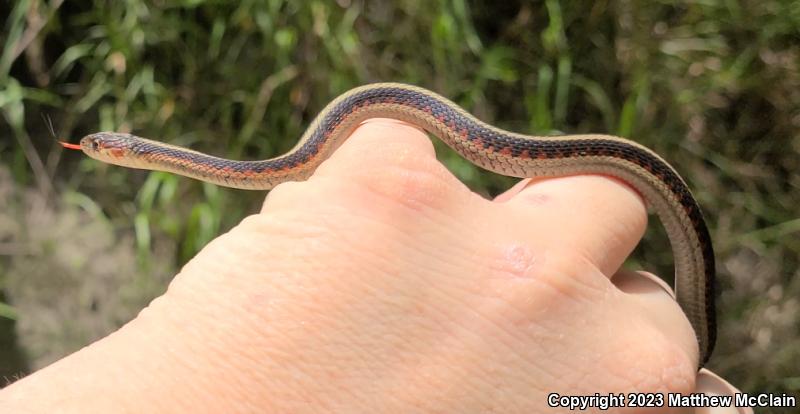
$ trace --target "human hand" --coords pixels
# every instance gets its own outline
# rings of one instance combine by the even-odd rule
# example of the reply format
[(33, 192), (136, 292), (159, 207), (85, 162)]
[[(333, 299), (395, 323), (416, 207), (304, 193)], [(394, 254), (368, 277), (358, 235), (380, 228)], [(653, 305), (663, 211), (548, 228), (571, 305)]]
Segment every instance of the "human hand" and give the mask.
[(382, 120), (365, 123), (307, 182), (282, 184), (269, 194), (262, 211), (211, 243), (183, 269), (164, 294), (121, 330), (5, 389), (0, 399), (38, 412), (57, 407), (65, 411), (354, 412), (550, 412), (548, 394), (581, 395), (641, 392), (697, 392), (698, 347), (688, 321), (658, 278), (642, 273), (617, 271), (644, 232), (647, 211), (638, 195), (622, 183), (598, 175), (524, 181), (491, 202), (471, 192), (436, 161), (430, 141), (423, 133), (403, 123)]

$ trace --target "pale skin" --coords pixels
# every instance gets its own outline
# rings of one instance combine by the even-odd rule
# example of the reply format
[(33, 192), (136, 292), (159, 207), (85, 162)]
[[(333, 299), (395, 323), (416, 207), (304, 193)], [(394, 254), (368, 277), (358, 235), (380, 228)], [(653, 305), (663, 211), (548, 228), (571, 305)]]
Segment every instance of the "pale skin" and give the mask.
[(733, 388), (710, 374), (697, 374), (698, 351), (692, 328), (663, 283), (650, 274), (618, 270), (645, 231), (646, 209), (640, 197), (626, 185), (604, 176), (582, 176), (522, 182), (493, 201), (472, 193), (436, 160), (430, 140), (421, 131), (400, 122), (376, 120), (365, 123), (307, 182), (283, 184), (269, 194), (262, 210), (212, 242), (180, 271), (166, 292), (118, 331), (0, 391), (0, 412), (228, 412), (371, 412), (548, 413), (547, 394), (586, 395), (626, 392), (733, 392)]

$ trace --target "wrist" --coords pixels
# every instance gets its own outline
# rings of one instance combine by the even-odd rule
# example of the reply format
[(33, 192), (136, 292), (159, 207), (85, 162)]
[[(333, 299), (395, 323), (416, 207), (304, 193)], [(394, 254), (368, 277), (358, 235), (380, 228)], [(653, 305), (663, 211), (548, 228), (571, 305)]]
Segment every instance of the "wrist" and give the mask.
[[(194, 290), (197, 284), (178, 285), (177, 288), (156, 299), (133, 320), (114, 333), (47, 367), (7, 387), (3, 392), (0, 411), (61, 412), (174, 412), (183, 408), (200, 407), (225, 409), (218, 403), (229, 396), (235, 397), (229, 401), (240, 401), (235, 388), (241, 384), (237, 377), (254, 374), (246, 372), (251, 367), (243, 361), (236, 348), (226, 347), (226, 334), (212, 328), (222, 326), (225, 331), (236, 331), (237, 321), (214, 320), (215, 316), (226, 314), (220, 308), (221, 301), (209, 300), (209, 295)], [(197, 271), (182, 276), (204, 278)], [(193, 295), (196, 300), (185, 300)]]

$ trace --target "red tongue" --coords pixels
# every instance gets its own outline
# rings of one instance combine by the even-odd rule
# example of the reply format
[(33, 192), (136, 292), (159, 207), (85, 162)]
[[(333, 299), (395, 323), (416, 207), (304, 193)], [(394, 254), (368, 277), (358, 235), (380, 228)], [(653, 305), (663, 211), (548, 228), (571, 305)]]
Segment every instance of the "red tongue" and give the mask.
[(72, 144), (60, 141), (58, 141), (62, 146), (69, 149), (80, 150), (82, 149), (80, 145), (76, 144)]

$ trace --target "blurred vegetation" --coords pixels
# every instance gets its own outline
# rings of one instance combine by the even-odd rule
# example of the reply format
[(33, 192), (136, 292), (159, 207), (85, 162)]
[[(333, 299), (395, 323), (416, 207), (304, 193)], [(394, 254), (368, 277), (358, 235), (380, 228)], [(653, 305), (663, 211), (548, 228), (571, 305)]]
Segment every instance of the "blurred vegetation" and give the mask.
[[(422, 85), (450, 97), (489, 123), (524, 133), (601, 132), (630, 137), (658, 151), (684, 174), (704, 207), (716, 245), (719, 271), (720, 339), (710, 367), (747, 391), (800, 393), (800, 121), (800, 2), (775, 0), (644, 2), (625, 0), (587, 3), (559, 1), (471, 1), (245, 0), (240, 2), (139, 0), (75, 2), (22, 0), (0, 3), (0, 16), (5, 16), (0, 37), (0, 273), (0, 373), (8, 377), (43, 366), (120, 326), (163, 289), (174, 271), (208, 241), (257, 209), (265, 194), (224, 189), (165, 174), (139, 172), (106, 165), (60, 150), (41, 115), (51, 116), (58, 136), (73, 139), (98, 130), (127, 131), (227, 157), (256, 159), (274, 156), (292, 148), (308, 122), (331, 98), (358, 84), (391, 80)], [(475, 191), (491, 196), (509, 187), (512, 180), (479, 171), (439, 145), (441, 159)], [(630, 264), (671, 275), (671, 254), (661, 228), (653, 226)]]

